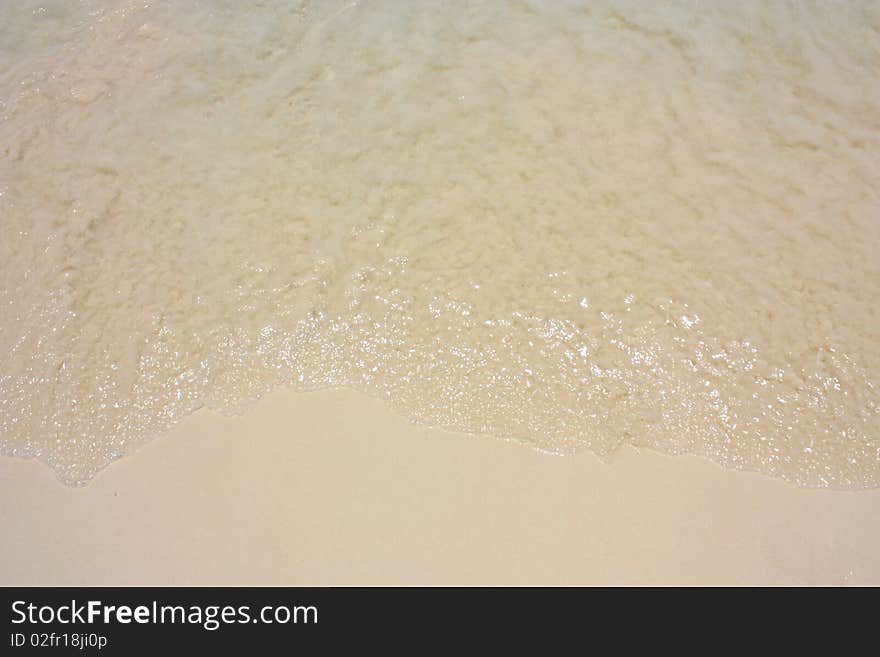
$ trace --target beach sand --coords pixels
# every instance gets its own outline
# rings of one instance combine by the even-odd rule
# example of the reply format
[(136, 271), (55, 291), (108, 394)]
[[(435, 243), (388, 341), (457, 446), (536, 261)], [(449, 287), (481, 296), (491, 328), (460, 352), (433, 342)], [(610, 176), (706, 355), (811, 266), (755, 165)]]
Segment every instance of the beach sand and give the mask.
[(726, 470), (697, 457), (668, 457), (649, 451), (621, 450), (607, 465), (590, 452), (568, 457), (544, 455), (522, 445), (413, 426), (379, 401), (351, 391), (297, 393), (273, 392), (240, 418), (200, 410), (165, 435), (107, 469), (85, 488), (70, 488), (59, 483), (50, 469), (36, 462), (0, 458), (0, 521), (5, 531), (0, 547), (0, 585), (187, 585), (660, 584), (880, 584), (880, 490), (850, 492), (799, 488), (764, 475)]

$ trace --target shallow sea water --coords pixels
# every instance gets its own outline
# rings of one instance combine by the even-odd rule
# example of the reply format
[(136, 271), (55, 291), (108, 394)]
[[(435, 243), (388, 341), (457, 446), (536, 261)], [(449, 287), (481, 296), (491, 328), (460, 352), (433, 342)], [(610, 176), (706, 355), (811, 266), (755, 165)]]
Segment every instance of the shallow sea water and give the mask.
[(880, 483), (880, 2), (392, 2), (163, 2), (26, 0), (0, 5), (0, 452), (45, 461), (65, 483), (79, 484), (201, 406), (237, 412), (271, 388), (352, 387), (382, 398), (416, 421), (525, 442), (544, 451), (567, 453), (587, 448), (608, 457), (622, 444), (707, 456), (725, 467), (760, 471), (800, 485), (863, 489)]

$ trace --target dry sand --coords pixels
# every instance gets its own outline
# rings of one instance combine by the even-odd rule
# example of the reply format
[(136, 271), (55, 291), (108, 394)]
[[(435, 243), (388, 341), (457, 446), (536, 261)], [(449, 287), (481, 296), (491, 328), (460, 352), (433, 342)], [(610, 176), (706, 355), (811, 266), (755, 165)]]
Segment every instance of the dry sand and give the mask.
[(547, 456), (516, 444), (413, 426), (377, 401), (352, 392), (276, 393), (270, 395), (244, 416), (231, 418), (201, 410), (135, 455), (111, 466), (84, 488), (65, 487), (40, 463), (0, 459), (2, 541), (0, 545), (0, 584), (205, 584), (277, 584), (304, 585), (413, 584), (880, 584), (880, 490), (849, 492), (804, 489), (758, 474), (725, 470), (696, 457), (669, 457), (625, 448), (607, 465), (589, 452), (570, 457)]

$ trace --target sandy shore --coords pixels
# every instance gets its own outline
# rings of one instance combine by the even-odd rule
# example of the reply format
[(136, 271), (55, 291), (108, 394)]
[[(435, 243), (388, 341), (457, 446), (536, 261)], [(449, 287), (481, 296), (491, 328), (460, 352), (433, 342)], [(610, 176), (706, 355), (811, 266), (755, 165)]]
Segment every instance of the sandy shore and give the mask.
[(277, 393), (266, 398), (243, 417), (229, 418), (205, 411), (196, 414), (139, 453), (112, 466), (84, 489), (64, 488), (42, 464), (0, 459), (2, 541), (0, 545), (0, 584), (609, 584), (880, 584), (880, 491), (846, 492), (801, 489), (761, 475), (726, 471), (694, 457), (673, 458), (625, 449), (608, 465), (591, 454), (554, 458), (514, 444), (411, 426), (379, 402), (351, 392)]

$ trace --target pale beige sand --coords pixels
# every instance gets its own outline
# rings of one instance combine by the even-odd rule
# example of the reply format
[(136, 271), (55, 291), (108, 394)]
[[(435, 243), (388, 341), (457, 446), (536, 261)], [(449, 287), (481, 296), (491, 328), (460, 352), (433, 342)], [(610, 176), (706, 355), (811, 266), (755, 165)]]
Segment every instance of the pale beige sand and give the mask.
[(809, 584), (880, 584), (880, 490), (849, 492), (802, 489), (762, 475), (725, 470), (694, 457), (669, 457), (624, 449), (607, 466), (590, 453), (569, 457), (546, 456), (515, 444), (415, 427), (390, 412), (382, 403), (351, 392), (277, 393), (262, 401), (244, 417), (229, 418), (201, 410), (130, 458), (114, 464), (85, 488), (63, 487), (45, 465), (0, 458), (0, 526), (0, 584), (636, 584)]

